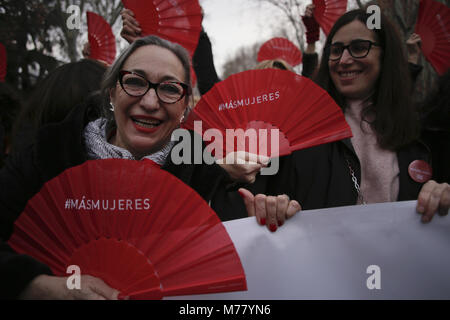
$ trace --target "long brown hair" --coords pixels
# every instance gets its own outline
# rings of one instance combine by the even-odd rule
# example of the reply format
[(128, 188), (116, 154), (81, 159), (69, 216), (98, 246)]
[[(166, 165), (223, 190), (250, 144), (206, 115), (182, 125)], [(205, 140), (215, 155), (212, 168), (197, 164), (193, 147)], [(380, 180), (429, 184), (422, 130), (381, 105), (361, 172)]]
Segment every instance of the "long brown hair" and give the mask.
[[(378, 142), (383, 149), (395, 150), (410, 143), (418, 137), (420, 132), (418, 116), (415, 110), (411, 96), (411, 76), (409, 72), (405, 51), (399, 34), (395, 26), (385, 15), (381, 13), (381, 28), (372, 30), (375, 34), (378, 41), (381, 45), (382, 49), (380, 73), (373, 96), (368, 100), (362, 114), (364, 122), (369, 116), (375, 120), (369, 122), (377, 136)], [(336, 88), (331, 78), (328, 63), (330, 53), (328, 49), (337, 31), (346, 25), (356, 20), (361, 21), (365, 26), (370, 15), (361, 9), (348, 12), (339, 18), (331, 30), (326, 41), (319, 70), (315, 81), (325, 89), (345, 111), (346, 105), (345, 98)]]

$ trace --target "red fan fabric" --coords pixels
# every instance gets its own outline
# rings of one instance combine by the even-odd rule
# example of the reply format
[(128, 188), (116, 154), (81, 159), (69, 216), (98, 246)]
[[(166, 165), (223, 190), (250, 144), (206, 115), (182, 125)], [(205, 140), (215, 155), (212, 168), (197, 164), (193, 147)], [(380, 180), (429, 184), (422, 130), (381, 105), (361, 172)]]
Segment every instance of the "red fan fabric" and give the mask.
[[(289, 154), (293, 151), (346, 138), (352, 136), (350, 128), (346, 122), (342, 110), (325, 91), (309, 79), (289, 71), (274, 69), (265, 69), (261, 70), (250, 70), (235, 74), (214, 86), (207, 94), (203, 95), (183, 126), (201, 134), (214, 156), (219, 159), (233, 151), (246, 151), (251, 153), (273, 157)], [(241, 129), (233, 131), (242, 139), (233, 139), (227, 138), (227, 129)], [(228, 130), (228, 134), (231, 138), (233, 132)], [(242, 136), (247, 137), (245, 141)]]
[(317, 21), (326, 35), (328, 35), (331, 29), (336, 21), (340, 17), (346, 12), (347, 8), (347, 0), (313, 0), (313, 4), (315, 5), (314, 16)]
[(245, 276), (239, 257), (229, 236), (216, 214), (196, 192), (173, 176), (147, 160), (139, 161), (116, 159), (88, 161), (81, 165), (69, 169), (50, 181), (31, 199), (15, 224), (13, 235), (9, 241), (10, 246), (19, 253), (27, 254), (48, 265), (57, 276), (66, 276), (67, 266), (78, 265), (82, 274), (88, 274), (101, 278), (109, 285), (132, 299), (157, 299), (166, 296), (196, 294), (246, 290)]
[(2, 43), (0, 43), (0, 82), (4, 82), (6, 77), (7, 71), (7, 56), (6, 49)]
[(114, 62), (116, 55), (116, 44), (115, 37), (110, 26), (103, 17), (93, 12), (87, 11), (88, 34), (88, 38), (90, 46), (90, 58), (93, 59), (103, 61), (110, 65)]
[(298, 66), (302, 61), (302, 54), (299, 48), (286, 38), (277, 37), (269, 40), (263, 44), (259, 50), (257, 57), (257, 61), (262, 62), (260, 61), (269, 60), (282, 59), (287, 62), (292, 66)]
[(418, 17), (416, 25), (415, 32), (421, 36), (422, 44), (422, 50), (425, 57), (431, 64), (439, 75), (445, 74), (450, 67), (450, 8), (443, 4), (433, 0), (421, 0), (420, 3)]
[(150, 0), (146, 1), (136, 0), (122, 0), (124, 7), (131, 10), (134, 14), (142, 29), (142, 35), (148, 35), (152, 34), (179, 44), (186, 48), (192, 57), (197, 46), (201, 29), (202, 17), (201, 9), (198, 0)]

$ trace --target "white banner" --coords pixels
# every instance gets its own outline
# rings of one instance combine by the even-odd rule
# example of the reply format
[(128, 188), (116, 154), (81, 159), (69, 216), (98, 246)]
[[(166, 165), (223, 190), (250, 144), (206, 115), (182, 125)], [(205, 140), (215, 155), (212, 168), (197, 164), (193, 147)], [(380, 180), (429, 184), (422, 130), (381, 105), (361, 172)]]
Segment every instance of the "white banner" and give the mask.
[(239, 253), (247, 278), (248, 291), (192, 296), (172, 297), (178, 299), (255, 299), (259, 300), (292, 299), (450, 299), (450, 217), (435, 216), (430, 224), (423, 224), (415, 209), (416, 201), (402, 202), (333, 208), (300, 212), (274, 233), (269, 232), (266, 227), (258, 226), (254, 217), (231, 221), (224, 223)]

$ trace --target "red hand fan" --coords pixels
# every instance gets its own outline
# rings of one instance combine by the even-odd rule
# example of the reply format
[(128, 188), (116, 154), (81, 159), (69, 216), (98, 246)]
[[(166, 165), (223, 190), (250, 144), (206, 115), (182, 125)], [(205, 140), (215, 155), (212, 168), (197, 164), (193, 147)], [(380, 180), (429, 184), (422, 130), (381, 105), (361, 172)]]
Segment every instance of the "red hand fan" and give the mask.
[(347, 0), (313, 0), (313, 4), (315, 5), (314, 14), (315, 19), (319, 24), (326, 35), (328, 35), (335, 22), (346, 12), (347, 8)]
[(0, 43), (0, 82), (4, 82), (7, 72), (7, 56), (6, 49), (2, 43)]
[(298, 66), (302, 61), (302, 54), (298, 47), (293, 44), (292, 42), (285, 38), (274, 38), (264, 43), (259, 50), (257, 58), (257, 61), (262, 62), (260, 61), (269, 60), (282, 59), (288, 63), (292, 66)]
[(114, 62), (116, 55), (116, 43), (115, 38), (113, 34), (111, 26), (107, 23), (103, 17), (93, 12), (87, 11), (88, 34), (88, 38), (90, 46), (90, 58), (103, 61), (110, 65)]
[(450, 8), (439, 2), (431, 0), (421, 0), (420, 3), (418, 17), (416, 25), (415, 32), (421, 36), (423, 53), (426, 58), (432, 65), (438, 74), (443, 75), (450, 67)]
[(153, 299), (165, 296), (210, 293), (229, 291), (246, 290), (245, 276), (239, 257), (229, 236), (216, 214), (198, 194), (175, 177), (146, 160), (140, 161), (110, 159), (89, 161), (67, 170), (47, 183), (28, 203), (24, 211), (16, 222), (13, 234), (9, 241), (10, 246), (19, 253), (27, 254), (48, 265), (57, 276), (66, 276), (67, 266), (78, 265), (82, 273), (102, 278), (107, 284), (133, 299)]
[[(203, 135), (205, 142), (213, 140), (208, 146), (218, 159), (232, 151), (243, 151), (271, 157), (290, 154), (292, 151), (351, 137), (351, 130), (345, 120), (342, 110), (324, 90), (307, 78), (288, 71), (273, 69), (251, 70), (232, 75), (225, 80), (216, 84), (208, 93), (203, 96), (191, 113), (184, 127)], [(227, 139), (227, 129), (242, 129), (233, 132), (242, 138), (232, 139), (233, 130), (229, 130)], [(249, 140), (243, 139), (243, 135)]]
[(192, 57), (197, 46), (201, 29), (202, 17), (201, 8), (197, 0), (153, 0), (149, 1), (133, 0), (122, 0), (124, 7), (133, 11), (136, 19), (139, 23), (142, 30), (142, 36), (152, 34), (179, 44), (186, 48)]

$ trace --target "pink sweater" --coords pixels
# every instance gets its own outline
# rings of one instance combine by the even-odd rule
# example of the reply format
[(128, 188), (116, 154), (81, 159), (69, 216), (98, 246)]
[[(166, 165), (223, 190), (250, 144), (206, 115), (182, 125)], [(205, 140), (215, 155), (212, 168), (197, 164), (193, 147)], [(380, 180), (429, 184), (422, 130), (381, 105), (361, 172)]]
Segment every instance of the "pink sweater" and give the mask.
[(399, 167), (396, 153), (392, 151), (381, 149), (377, 142), (376, 136), (368, 123), (361, 121), (362, 101), (349, 101), (349, 106), (346, 110), (345, 117), (353, 133), (353, 137), (351, 141), (361, 164), (361, 181), (358, 181), (365, 202), (369, 203), (392, 202), (397, 200), (399, 189)]

